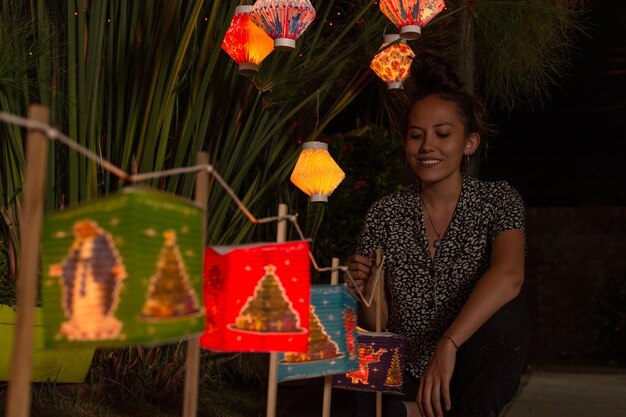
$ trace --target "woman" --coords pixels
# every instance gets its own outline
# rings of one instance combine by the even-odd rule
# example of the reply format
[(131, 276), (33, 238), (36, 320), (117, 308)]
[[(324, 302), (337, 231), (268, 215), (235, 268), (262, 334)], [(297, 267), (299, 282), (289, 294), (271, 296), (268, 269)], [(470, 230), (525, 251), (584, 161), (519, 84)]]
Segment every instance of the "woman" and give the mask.
[[(528, 333), (527, 317), (518, 299), (524, 276), (525, 237), (524, 232), (524, 207), (520, 195), (505, 182), (483, 182), (463, 174), (463, 169), (479, 148), (481, 140), (489, 131), (482, 105), (472, 96), (464, 92), (462, 84), (446, 62), (431, 54), (423, 53), (413, 62), (412, 75), (416, 90), (405, 128), (405, 147), (407, 164), (417, 177), (415, 184), (378, 201), (369, 209), (357, 243), (357, 253), (350, 257), (344, 280), (369, 296), (374, 251), (380, 247), (385, 257), (385, 304), (382, 309), (385, 330), (406, 336), (407, 344), (403, 403), (389, 402), (387, 408), (397, 415), (433, 417), (496, 417), (517, 391), (526, 360)], [(361, 307), (361, 327), (374, 328), (376, 306)]]

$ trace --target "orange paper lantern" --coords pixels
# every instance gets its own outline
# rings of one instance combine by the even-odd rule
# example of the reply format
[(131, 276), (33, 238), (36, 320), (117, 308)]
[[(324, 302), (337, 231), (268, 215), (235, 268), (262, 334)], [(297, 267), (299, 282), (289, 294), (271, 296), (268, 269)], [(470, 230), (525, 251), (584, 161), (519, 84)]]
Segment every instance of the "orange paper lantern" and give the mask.
[(388, 89), (402, 89), (404, 80), (409, 76), (412, 59), (416, 56), (409, 46), (403, 40), (392, 45), (388, 46), (391, 43), (399, 39), (399, 35), (394, 34), (384, 36), (384, 42), (381, 46), (381, 52), (375, 55), (371, 62), (370, 67), (383, 81), (387, 83)]
[(257, 0), (254, 5), (250, 14), (252, 21), (265, 30), (270, 37), (275, 40), (275, 48), (279, 50), (288, 51), (295, 49), (296, 41), (300, 36), (308, 27), (314, 19), (316, 14), (315, 10), (309, 0)]
[(305, 142), (302, 146), (302, 150), (290, 178), (293, 184), (308, 195), (311, 202), (326, 202), (328, 198), (345, 177), (345, 174), (333, 159), (329, 153), (327, 144), (319, 141)]
[(380, 0), (380, 9), (391, 21), (395, 25), (399, 28), (400, 36), (406, 39), (415, 39), (420, 36), (422, 28), (439, 13), (445, 8), (444, 0)]
[(267, 33), (252, 22), (250, 18), (250, 12), (253, 6), (238, 6), (235, 11), (231, 24), (225, 35), (222, 45), (222, 49), (239, 65), (239, 72), (243, 75), (253, 76), (257, 74), (260, 63), (272, 52), (274, 43)]

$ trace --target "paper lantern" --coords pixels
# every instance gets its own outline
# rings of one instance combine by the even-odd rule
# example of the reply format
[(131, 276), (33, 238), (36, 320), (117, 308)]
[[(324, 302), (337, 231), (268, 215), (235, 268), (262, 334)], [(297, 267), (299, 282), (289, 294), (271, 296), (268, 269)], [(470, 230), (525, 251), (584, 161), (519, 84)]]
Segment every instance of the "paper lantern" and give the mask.
[(269, 36), (274, 40), (274, 45), (277, 50), (288, 51), (295, 49), (296, 41), (308, 27), (315, 17), (316, 13), (310, 1), (306, 0), (257, 0), (253, 6), (249, 16), (253, 22), (266, 31)]
[(423, 27), (439, 13), (445, 8), (444, 0), (380, 0), (380, 9), (391, 21), (395, 25), (399, 28), (400, 36), (406, 39), (416, 39), (421, 33), (421, 28)]
[(202, 331), (204, 311), (199, 301), (202, 288), (202, 210), (192, 201), (147, 188), (131, 187), (111, 196), (83, 204), (49, 216), (44, 222), (42, 260), (43, 270), (42, 293), (47, 346), (58, 346), (72, 343), (116, 346), (140, 344), (179, 339)]
[(233, 60), (239, 64), (239, 72), (243, 75), (253, 76), (258, 73), (259, 64), (272, 52), (274, 43), (267, 33), (252, 22), (249, 15), (253, 6), (238, 6), (235, 10), (235, 12), (229, 28), (226, 33), (222, 44), (222, 48)]
[(384, 36), (384, 43), (380, 46), (381, 52), (375, 55), (371, 62), (370, 67), (387, 85), (389, 89), (402, 89), (404, 80), (409, 76), (411, 63), (415, 55), (409, 46), (403, 40), (384, 49), (389, 44), (399, 39), (399, 35), (393, 34)]
[(359, 329), (358, 336), (359, 369), (356, 371), (333, 376), (333, 387), (355, 390), (393, 393), (402, 394), (404, 360), (405, 342), (403, 337), (389, 332), (369, 332)]
[(208, 247), (205, 252), (204, 297), (206, 310), (205, 331), (201, 338), (201, 347), (214, 350), (257, 352), (283, 352), (287, 351), (306, 352), (308, 336), (310, 296), (310, 268), (309, 247), (307, 241), (295, 241), (284, 243), (267, 243), (229, 247)]
[(290, 178), (291, 182), (310, 197), (310, 202), (323, 202), (328, 201), (328, 197), (342, 181), (345, 177), (345, 173), (336, 163), (330, 155), (328, 151), (328, 146), (326, 143), (315, 141), (303, 143), (301, 152), (295, 166)]
[(319, 285), (311, 287), (311, 299), (309, 323), (308, 348), (306, 352), (288, 352), (279, 356), (278, 382), (349, 372), (358, 369), (357, 336), (357, 302), (352, 292), (347, 290), (346, 285)]

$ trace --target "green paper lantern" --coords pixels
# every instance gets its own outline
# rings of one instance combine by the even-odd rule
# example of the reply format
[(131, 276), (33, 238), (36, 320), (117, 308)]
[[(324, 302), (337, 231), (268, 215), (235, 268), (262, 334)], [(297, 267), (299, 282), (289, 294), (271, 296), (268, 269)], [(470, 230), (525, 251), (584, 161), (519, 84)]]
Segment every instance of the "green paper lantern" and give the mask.
[(204, 327), (203, 308), (201, 304), (203, 260), (202, 223), (202, 210), (192, 201), (148, 188), (130, 187), (116, 194), (51, 215), (44, 221), (42, 260), (42, 298), (43, 302), (46, 346), (55, 346), (85, 344), (114, 346), (144, 344), (177, 340), (202, 331)]

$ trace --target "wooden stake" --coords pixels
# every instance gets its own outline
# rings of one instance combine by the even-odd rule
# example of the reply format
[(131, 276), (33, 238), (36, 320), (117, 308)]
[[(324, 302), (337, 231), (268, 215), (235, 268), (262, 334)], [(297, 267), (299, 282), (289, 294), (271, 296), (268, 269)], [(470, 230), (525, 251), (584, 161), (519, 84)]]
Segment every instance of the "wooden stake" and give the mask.
[[(200, 336), (194, 336), (187, 341), (187, 353), (185, 367), (185, 380), (183, 410), (183, 417), (197, 417), (198, 394), (199, 378), (200, 356)], [(205, 245), (207, 221), (207, 213), (209, 181), (209, 173), (205, 170), (197, 172), (195, 187), (195, 200), (201, 207), (203, 212), (202, 233), (202, 244)], [(198, 152), (196, 163), (199, 165), (208, 164), (209, 157), (207, 152)]]
[[(330, 417), (332, 392), (332, 376), (330, 375), (324, 377), (323, 404), (323, 417)], [(338, 278), (339, 274), (337, 269), (339, 265), (339, 258), (332, 258), (332, 262), (331, 267), (333, 271), (331, 275), (330, 285), (338, 285)]]
[[(379, 268), (381, 268), (382, 260), (382, 249), (378, 248), (376, 251), (376, 267), (375, 274), (380, 273), (379, 278), (378, 285), (376, 289), (376, 318), (375, 322), (376, 332), (382, 332), (382, 310), (384, 291), (383, 287), (384, 283), (383, 278), (384, 278), (383, 271), (378, 271)], [(376, 417), (382, 417), (382, 392), (376, 392)]]
[[(33, 341), (33, 334), (39, 270), (41, 227), (43, 218), (46, 176), (48, 156), (48, 139), (43, 131), (29, 130), (27, 134), (25, 183), (23, 192), (24, 212), (23, 220), (20, 224), (21, 248), (17, 284), (17, 300), (15, 333), (6, 413), (6, 417), (26, 417), (30, 414)], [(31, 105), (28, 109), (28, 119), (49, 125), (49, 109), (40, 105)]]
[[(272, 351), (270, 354), (269, 368), (268, 389), (266, 417), (275, 417), (276, 413), (277, 397), (277, 391), (278, 357), (278, 353)], [(287, 223), (286, 219), (278, 220), (277, 231), (277, 243), (281, 243), (286, 241), (286, 233)], [(279, 204), (278, 216), (283, 217), (287, 215), (287, 204)]]

